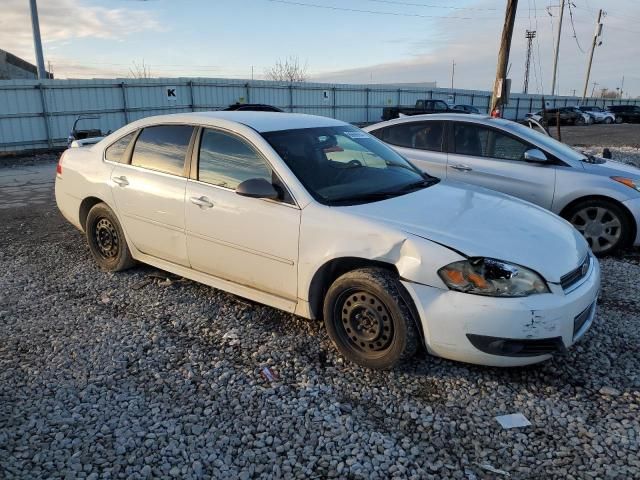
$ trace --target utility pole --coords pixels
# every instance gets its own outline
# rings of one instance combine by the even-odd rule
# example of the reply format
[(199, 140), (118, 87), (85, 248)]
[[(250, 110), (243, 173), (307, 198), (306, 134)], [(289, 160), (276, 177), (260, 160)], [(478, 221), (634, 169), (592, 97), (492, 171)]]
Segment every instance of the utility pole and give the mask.
[(592, 65), (594, 53), (596, 46), (600, 45), (602, 42), (598, 43), (598, 40), (602, 33), (603, 24), (601, 22), (603, 12), (600, 8), (598, 16), (590, 53), (589, 60), (586, 73), (585, 81), (582, 98), (583, 102), (586, 97), (589, 81), (590, 73)]
[(528, 92), (529, 77), (531, 56), (532, 46), (532, 42), (536, 35), (536, 31), (527, 30), (525, 36), (527, 40), (527, 49), (525, 69), (524, 85), (523, 89), (523, 93), (527, 94)]
[(456, 64), (455, 59), (452, 61), (452, 65), (451, 82), (451, 88), (453, 91), (454, 87), (454, 83), (455, 69)]
[(591, 94), (591, 98), (595, 97), (594, 96), (595, 88), (600, 84), (596, 82), (593, 82), (593, 86)]
[(37, 74), (39, 79), (46, 79), (46, 74), (43, 54), (40, 31), (36, 0), (30, 0), (30, 5), (32, 25), (37, 67)]
[(560, 43), (562, 27), (564, 10), (565, 6), (565, 0), (560, 0), (561, 3), (560, 8), (560, 13), (558, 29), (555, 49), (554, 58), (553, 76), (552, 79), (551, 95), (555, 95), (555, 90), (557, 74), (557, 70), (559, 54)]
[(507, 68), (509, 61), (509, 56), (512, 37), (517, 8), (518, 0), (507, 0), (507, 3), (498, 59), (495, 82), (494, 81), (493, 93), (489, 112), (493, 115), (497, 114), (496, 109), (503, 105), (508, 92), (507, 83)]

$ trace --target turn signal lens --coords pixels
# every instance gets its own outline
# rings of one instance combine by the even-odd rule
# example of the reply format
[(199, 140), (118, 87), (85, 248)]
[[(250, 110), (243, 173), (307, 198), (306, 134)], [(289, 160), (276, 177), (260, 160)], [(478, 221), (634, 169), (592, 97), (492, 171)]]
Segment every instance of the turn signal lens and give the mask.
[(611, 179), (615, 181), (623, 184), (640, 192), (640, 181), (624, 177), (612, 176), (614, 177), (610, 177)]

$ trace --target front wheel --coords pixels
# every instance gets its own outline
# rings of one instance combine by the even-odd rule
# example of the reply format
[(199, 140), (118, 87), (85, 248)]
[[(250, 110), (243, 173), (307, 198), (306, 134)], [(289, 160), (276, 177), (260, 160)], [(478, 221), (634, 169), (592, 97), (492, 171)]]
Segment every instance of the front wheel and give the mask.
[(613, 119), (611, 117), (607, 117), (604, 119), (604, 123), (607, 124), (611, 124), (613, 123)]
[(325, 326), (332, 341), (340, 353), (351, 361), (367, 368), (390, 369), (400, 362), (413, 356), (417, 349), (419, 336), (414, 319), (402, 293), (403, 286), (392, 272), (379, 268), (367, 268), (348, 272), (337, 279), (329, 289), (325, 298), (323, 311)]
[(124, 270), (133, 266), (135, 262), (127, 245), (124, 233), (113, 211), (105, 203), (98, 203), (92, 207), (87, 216), (85, 226), (85, 230), (89, 248), (96, 262), (101, 269), (114, 272)]
[(564, 216), (585, 238), (594, 254), (601, 256), (612, 254), (620, 248), (627, 244), (632, 231), (627, 215), (619, 206), (612, 202), (605, 200), (588, 200), (574, 205)]
[(622, 117), (616, 116), (615, 122), (616, 124), (620, 124), (623, 123), (623, 119)]

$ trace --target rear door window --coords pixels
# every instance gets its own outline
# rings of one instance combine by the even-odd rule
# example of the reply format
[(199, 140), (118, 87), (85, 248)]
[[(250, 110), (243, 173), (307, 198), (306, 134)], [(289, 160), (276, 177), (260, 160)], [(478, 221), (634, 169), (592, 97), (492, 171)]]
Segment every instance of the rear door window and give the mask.
[(401, 147), (440, 152), (442, 151), (442, 143), (444, 128), (444, 122), (431, 121), (427, 122), (405, 123), (385, 128), (384, 134), (382, 138), (386, 143)]
[(128, 163), (128, 158), (124, 158), (127, 149), (129, 145), (135, 134), (135, 132), (133, 132), (121, 138), (106, 148), (105, 153), (105, 159), (109, 161), (120, 163)]
[(193, 131), (193, 127), (184, 125), (162, 125), (144, 128), (136, 141), (132, 156), (132, 165), (179, 176), (184, 176), (185, 158)]

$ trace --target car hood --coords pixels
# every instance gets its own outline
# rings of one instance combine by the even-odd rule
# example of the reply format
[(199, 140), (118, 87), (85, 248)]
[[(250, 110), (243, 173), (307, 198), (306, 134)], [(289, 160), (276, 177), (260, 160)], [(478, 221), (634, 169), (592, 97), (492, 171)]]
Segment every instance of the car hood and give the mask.
[(579, 233), (566, 221), (546, 210), (510, 196), (466, 184), (443, 181), (434, 186), (387, 200), (347, 207), (353, 214), (383, 222), (400, 230), (435, 242), (457, 251), (466, 256), (478, 256), (494, 258), (515, 263), (537, 271), (549, 282), (558, 283), (563, 275), (578, 267), (588, 252), (588, 245)]
[(595, 174), (605, 176), (619, 176), (630, 177), (636, 179), (640, 179), (640, 168), (633, 165), (630, 165), (615, 161), (607, 160), (603, 163), (596, 163), (594, 164), (585, 162), (583, 163), (585, 171)]

